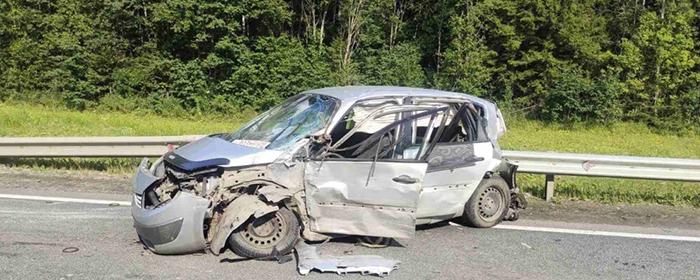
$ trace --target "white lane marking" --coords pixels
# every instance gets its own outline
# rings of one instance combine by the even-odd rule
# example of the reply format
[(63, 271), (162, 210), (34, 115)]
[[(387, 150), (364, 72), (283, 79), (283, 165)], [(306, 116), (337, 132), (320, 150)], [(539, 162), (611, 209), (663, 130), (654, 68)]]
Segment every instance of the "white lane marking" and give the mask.
[(101, 215), (89, 214), (85, 212), (61, 212), (59, 211), (55, 212), (33, 211), (12, 211), (0, 210), (0, 217), (17, 217), (19, 216), (23, 217), (46, 218), (61, 220), (78, 219), (106, 219), (113, 220), (117, 219), (124, 220), (130, 220), (133, 218), (130, 216), (125, 216), (117, 212), (112, 215)]
[(124, 206), (130, 206), (132, 202), (128, 201), (117, 201), (109, 200), (87, 199), (60, 197), (35, 196), (27, 195), (4, 194), (0, 194), (0, 198), (12, 199), (31, 200), (41, 201), (64, 202), (82, 203), (91, 204), (113, 205)]
[(638, 233), (618, 232), (592, 230), (574, 229), (556, 228), (540, 227), (522, 226), (512, 225), (497, 225), (493, 228), (502, 229), (529, 231), (544, 232), (559, 233), (574, 234), (587, 235), (602, 236), (621, 237), (634, 238), (651, 239), (664, 240), (683, 241), (700, 242), (700, 237), (684, 236), (667, 235)]
[[(503, 229), (529, 231), (559, 233), (618, 237), (650, 239), (666, 240), (683, 241), (700, 242), (700, 237), (684, 236), (649, 234), (638, 233), (618, 232), (590, 230), (541, 227), (506, 225), (501, 224), (492, 227), (498, 229)], [(0, 194), (0, 198), (44, 201), (67, 202), (94, 204), (110, 205), (129, 206), (132, 204), (128, 201), (121, 201), (73, 198), (59, 197), (32, 196), (28, 195)], [(449, 222), (450, 225), (457, 226), (462, 226), (452, 222)]]

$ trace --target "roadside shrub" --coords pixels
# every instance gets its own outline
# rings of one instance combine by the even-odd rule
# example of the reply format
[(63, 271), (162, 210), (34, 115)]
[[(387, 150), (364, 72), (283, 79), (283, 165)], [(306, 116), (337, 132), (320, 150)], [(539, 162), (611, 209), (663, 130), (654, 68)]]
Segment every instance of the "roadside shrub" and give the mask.
[(150, 95), (145, 101), (148, 105), (149, 109), (158, 114), (167, 117), (181, 117), (190, 115), (190, 112), (185, 108), (183, 106), (180, 99), (170, 96), (164, 96)]
[(128, 60), (125, 64), (125, 67), (115, 70), (111, 77), (114, 81), (112, 93), (125, 97), (143, 98), (152, 95), (166, 95), (167, 92), (171, 85), (171, 77), (174, 66), (179, 61), (158, 55), (143, 55)]
[(426, 80), (426, 76), (420, 64), (421, 58), (421, 54), (417, 46), (406, 43), (397, 45), (390, 49), (379, 50), (365, 57), (361, 64), (360, 71), (362, 75), (361, 80), (363, 84), (372, 85), (384, 85), (405, 86), (420, 87), (425, 85)]
[(94, 108), (99, 111), (105, 111), (132, 112), (147, 108), (144, 106), (142, 98), (132, 96), (126, 97), (116, 94), (108, 94), (103, 97), (99, 100), (98, 105)]
[(277, 37), (264, 37), (253, 42), (252, 47), (241, 55), (240, 64), (233, 68), (232, 74), (227, 79), (216, 86), (216, 93), (224, 95), (238, 107), (252, 106), (256, 108), (264, 109), (278, 103), (285, 98), (308, 89), (331, 85), (327, 74), (330, 72), (323, 48), (316, 50), (304, 47), (298, 39), (285, 36)]
[(657, 106), (656, 117), (648, 117), (647, 124), (661, 131), (672, 131), (678, 134), (689, 134), (695, 132), (700, 131), (700, 89), (695, 88), (686, 90), (686, 94), (679, 96), (670, 96), (662, 103), (669, 104), (664, 106)]
[(553, 81), (553, 85), (550, 91), (545, 95), (543, 103), (539, 110), (540, 116), (544, 119), (549, 121), (570, 123), (583, 122), (598, 122), (608, 124), (620, 119), (621, 113), (621, 108), (618, 101), (619, 89), (618, 82), (612, 77), (608, 77), (592, 80), (582, 75), (581, 71), (575, 70), (568, 70), (562, 72), (560, 76)]

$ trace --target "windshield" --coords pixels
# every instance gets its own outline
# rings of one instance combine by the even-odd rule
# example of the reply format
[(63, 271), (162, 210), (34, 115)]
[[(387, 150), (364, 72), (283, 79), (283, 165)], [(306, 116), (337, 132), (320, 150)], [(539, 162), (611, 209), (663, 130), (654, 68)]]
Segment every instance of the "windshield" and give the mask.
[(299, 94), (288, 99), (280, 105), (269, 110), (251, 121), (241, 129), (229, 135), (227, 139), (236, 143), (263, 148), (278, 150), (282, 150), (295, 142), (308, 135), (316, 132), (324, 128), (332, 116), (337, 106), (338, 101), (331, 97), (317, 94)]

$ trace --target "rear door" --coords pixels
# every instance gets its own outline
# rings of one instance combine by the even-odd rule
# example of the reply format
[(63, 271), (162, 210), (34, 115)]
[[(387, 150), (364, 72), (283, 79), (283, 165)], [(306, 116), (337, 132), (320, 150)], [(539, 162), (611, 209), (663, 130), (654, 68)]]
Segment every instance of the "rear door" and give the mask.
[[(446, 108), (433, 108), (410, 106), (395, 106), (367, 114), (368, 120), (358, 123), (335, 145), (316, 159), (308, 160), (306, 168), (306, 199), (311, 229), (316, 232), (404, 238), (412, 236), (415, 231), (416, 210), (422, 184), (428, 165), (424, 158), (430, 147), (430, 132), (413, 144), (401, 139), (417, 138), (412, 131), (405, 129), (406, 125), (418, 120), (436, 121), (439, 115), (444, 114)], [(394, 119), (387, 121), (387, 116)], [(376, 126), (377, 122), (385, 125)]]
[(437, 142), (428, 155), (426, 159), (429, 165), (423, 182), (421, 195), (418, 204), (417, 217), (421, 223), (439, 221), (462, 215), (464, 205), (490, 168), (491, 159), (494, 152), (492, 144), (488, 139), (477, 110), (472, 110), (468, 104), (456, 104), (451, 118)]

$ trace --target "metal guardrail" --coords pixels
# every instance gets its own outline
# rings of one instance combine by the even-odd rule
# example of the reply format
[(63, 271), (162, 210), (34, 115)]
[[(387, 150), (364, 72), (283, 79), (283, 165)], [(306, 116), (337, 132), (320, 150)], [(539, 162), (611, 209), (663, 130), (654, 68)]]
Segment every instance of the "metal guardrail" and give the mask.
[(690, 159), (622, 156), (545, 152), (504, 151), (504, 157), (519, 165), (519, 172), (546, 174), (627, 178), (665, 180), (694, 181), (700, 182), (700, 160)]
[(179, 146), (203, 137), (202, 135), (187, 135), (185, 136), (156, 136), (134, 137), (0, 137), (0, 157), (132, 157), (159, 156), (168, 151), (168, 145)]
[(554, 193), (554, 187), (555, 175), (588, 176), (640, 179), (663, 180), (700, 182), (700, 160), (691, 159), (648, 157), (620, 156), (547, 152), (503, 151), (503, 156), (518, 165), (518, 172), (528, 173), (545, 174), (546, 200), (550, 201)]
[[(551, 201), (554, 191), (554, 175), (590, 176), (643, 179), (687, 181), (700, 182), (700, 160), (694, 159), (619, 156), (546, 152), (503, 151), (504, 157), (519, 165), (518, 172), (542, 174), (546, 174), (546, 199)], [(169, 145), (178, 146), (203, 137), (202, 135), (188, 135), (184, 136), (110, 137), (16, 137), (0, 138), (0, 157), (130, 157), (159, 156), (167, 151)]]

